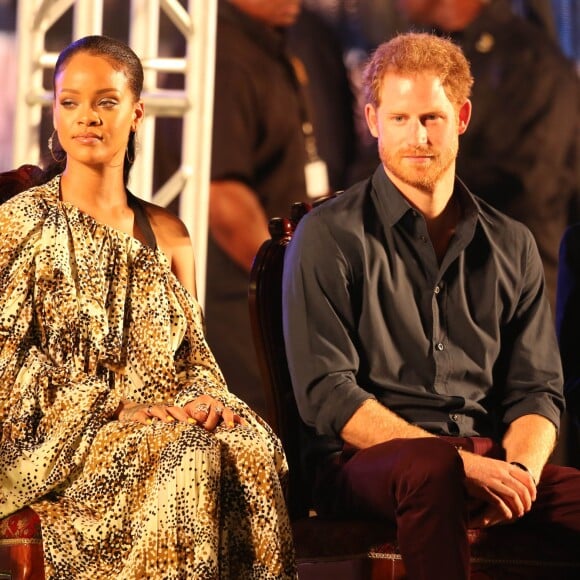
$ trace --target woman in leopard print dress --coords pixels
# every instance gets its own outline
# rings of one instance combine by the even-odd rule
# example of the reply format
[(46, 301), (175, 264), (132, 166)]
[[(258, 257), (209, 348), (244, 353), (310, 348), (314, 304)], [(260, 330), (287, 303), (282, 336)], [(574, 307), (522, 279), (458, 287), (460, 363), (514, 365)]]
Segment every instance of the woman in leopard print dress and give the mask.
[(228, 390), (203, 337), (201, 313), (195, 297), (192, 247), (182, 222), (167, 211), (133, 197), (125, 188), (134, 153), (134, 134), (144, 115), (140, 97), (143, 73), (138, 57), (125, 45), (111, 38), (92, 36), (76, 41), (61, 53), (55, 69), (54, 132), (52, 150), (57, 163), (40, 184), (0, 205), (0, 517), (30, 505), (41, 517), (47, 578), (66, 579), (134, 578), (193, 579), (283, 579), (296, 577), (290, 528), (281, 488), (287, 468), (281, 445), (266, 424)]

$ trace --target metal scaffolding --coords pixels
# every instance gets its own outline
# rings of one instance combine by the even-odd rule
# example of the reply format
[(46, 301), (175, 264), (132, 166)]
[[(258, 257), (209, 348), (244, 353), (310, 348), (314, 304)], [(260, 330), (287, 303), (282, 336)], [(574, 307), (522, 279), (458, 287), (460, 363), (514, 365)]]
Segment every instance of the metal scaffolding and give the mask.
[[(166, 207), (179, 196), (179, 215), (189, 230), (195, 248), (198, 295), (199, 303), (204, 304), (208, 203), (209, 191), (217, 0), (126, 0), (130, 5), (128, 43), (142, 59), (145, 75), (143, 97), (146, 115), (139, 132), (139, 151), (131, 175), (131, 189), (141, 197)], [(73, 10), (72, 40), (91, 34), (103, 34), (103, 12), (120, 3), (125, 4), (125, 0), (20, 0), (18, 4), (17, 27), (18, 77), (16, 103), (14, 147), (14, 166), (39, 162), (41, 153), (40, 140), (42, 108), (52, 106), (52, 91), (43, 86), (44, 72), (53, 69), (58, 54), (46, 51), (46, 35), (53, 25), (69, 10)], [(157, 191), (153, 192), (155, 117), (182, 117), (181, 166)], [(162, 11), (175, 27), (175, 33), (183, 35), (185, 42), (185, 57), (162, 57), (159, 53), (159, 24)], [(158, 88), (158, 73), (176, 73), (184, 75), (184, 90), (171, 90)]]

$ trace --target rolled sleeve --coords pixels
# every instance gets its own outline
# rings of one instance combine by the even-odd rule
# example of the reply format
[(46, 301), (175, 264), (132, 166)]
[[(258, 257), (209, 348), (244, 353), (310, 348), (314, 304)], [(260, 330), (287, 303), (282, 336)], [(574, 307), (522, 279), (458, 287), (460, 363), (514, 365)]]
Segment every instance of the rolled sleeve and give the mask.
[(351, 296), (349, 290), (352, 280), (350, 268), (324, 222), (315, 210), (303, 218), (286, 252), (283, 280), (283, 312), (284, 334), (290, 373), (299, 410), (304, 421), (322, 435), (339, 436), (344, 425), (363, 402), (373, 396), (358, 385), (356, 380), (359, 358), (353, 339), (356, 335)]
[(505, 393), (503, 402), (504, 414), (503, 421), (506, 426), (522, 415), (535, 414), (543, 416), (552, 422), (559, 429), (561, 414), (565, 407), (564, 403), (562, 370), (555, 330), (549, 304), (546, 295), (546, 289), (541, 262), (535, 243), (529, 233), (526, 253), (523, 257), (522, 270), (522, 289), (519, 302), (513, 316), (506, 326), (502, 342), (505, 346), (499, 365), (508, 360), (505, 384)]

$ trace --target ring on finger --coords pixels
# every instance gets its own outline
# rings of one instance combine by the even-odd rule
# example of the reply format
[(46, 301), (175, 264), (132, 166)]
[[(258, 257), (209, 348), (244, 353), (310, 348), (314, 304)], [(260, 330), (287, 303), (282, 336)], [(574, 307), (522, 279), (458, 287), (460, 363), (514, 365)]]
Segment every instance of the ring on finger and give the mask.
[(208, 404), (204, 403), (199, 403), (195, 408), (194, 412), (197, 413), (205, 413), (205, 414), (209, 413), (210, 406)]
[(149, 406), (146, 410), (146, 411), (148, 415), (152, 415), (152, 406)]

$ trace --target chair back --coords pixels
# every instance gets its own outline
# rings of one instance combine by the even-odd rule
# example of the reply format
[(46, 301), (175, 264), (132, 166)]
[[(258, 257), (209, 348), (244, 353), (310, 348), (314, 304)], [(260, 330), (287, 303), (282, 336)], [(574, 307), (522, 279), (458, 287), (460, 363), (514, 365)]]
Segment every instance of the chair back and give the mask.
[(26, 164), (19, 167), (19, 168), (0, 173), (0, 203), (3, 203), (15, 195), (35, 185), (37, 179), (42, 173), (42, 169), (36, 165)]
[(254, 260), (250, 276), (249, 297), (250, 317), (255, 346), (265, 392), (268, 422), (281, 440), (290, 466), (290, 478), (287, 494), (288, 508), (292, 518), (307, 516), (310, 505), (309, 486), (302, 467), (300, 446), (305, 427), (299, 415), (295, 400), (288, 368), (283, 335), (282, 320), (282, 280), (284, 255), (298, 221), (310, 208), (310, 204), (298, 203), (292, 207), (291, 218), (272, 218), (269, 223), (269, 230), (271, 238), (263, 243)]

